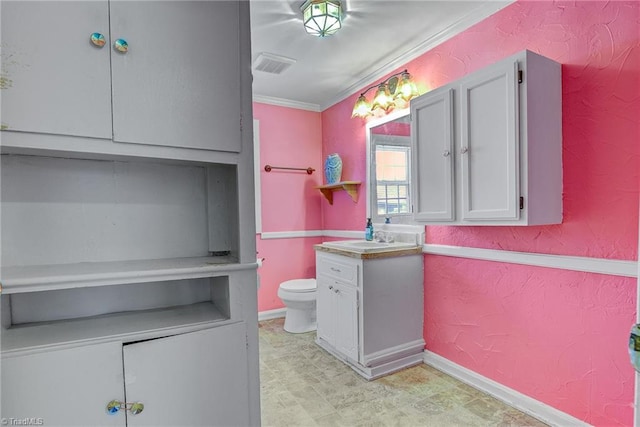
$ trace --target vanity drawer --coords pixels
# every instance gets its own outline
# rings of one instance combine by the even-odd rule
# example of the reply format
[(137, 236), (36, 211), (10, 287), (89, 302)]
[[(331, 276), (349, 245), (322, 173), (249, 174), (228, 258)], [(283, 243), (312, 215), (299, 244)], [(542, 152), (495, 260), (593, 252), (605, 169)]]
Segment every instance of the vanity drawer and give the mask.
[(317, 254), (317, 275), (322, 275), (332, 277), (341, 280), (342, 282), (357, 285), (357, 265), (343, 261), (337, 256), (332, 257), (324, 254)]

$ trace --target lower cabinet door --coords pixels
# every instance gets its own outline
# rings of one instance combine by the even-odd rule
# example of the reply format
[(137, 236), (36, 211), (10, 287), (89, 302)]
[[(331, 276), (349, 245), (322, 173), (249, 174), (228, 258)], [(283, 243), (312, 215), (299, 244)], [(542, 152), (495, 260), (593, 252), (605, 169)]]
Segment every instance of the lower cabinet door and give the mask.
[(335, 345), (336, 349), (354, 361), (358, 361), (358, 310), (357, 289), (353, 286), (336, 283), (334, 289), (334, 302), (336, 309), (336, 316)]
[(138, 415), (127, 414), (127, 426), (249, 426), (249, 404), (246, 343), (246, 328), (243, 322), (195, 332), (125, 345), (123, 349), (126, 397), (127, 402), (141, 402), (145, 407)]
[(317, 336), (333, 346), (334, 344), (335, 316), (335, 307), (333, 306), (334, 294), (332, 291), (333, 287), (333, 280), (327, 278), (319, 275), (317, 278), (317, 293), (316, 308), (317, 330)]
[(124, 401), (122, 350), (122, 343), (106, 343), (61, 350), (50, 351), (22, 356), (10, 357), (3, 357), (1, 361), (1, 411), (0, 416), (9, 426), (18, 423), (34, 425), (57, 426), (125, 426), (126, 418), (121, 414), (109, 415), (106, 410), (107, 404), (112, 400)]

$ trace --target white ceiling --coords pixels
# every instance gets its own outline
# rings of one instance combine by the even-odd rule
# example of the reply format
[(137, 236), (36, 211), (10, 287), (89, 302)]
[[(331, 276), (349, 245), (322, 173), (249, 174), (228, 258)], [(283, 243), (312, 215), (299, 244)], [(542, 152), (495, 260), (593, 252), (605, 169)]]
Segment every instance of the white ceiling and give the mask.
[(317, 111), (321, 111), (369, 85), (407, 62), (508, 5), (514, 0), (341, 0), (346, 12), (342, 28), (334, 35), (323, 38), (308, 35), (303, 28), (301, 10), (302, 0), (251, 0), (252, 62), (263, 52), (295, 59), (296, 63), (279, 75), (253, 70), (253, 100)]

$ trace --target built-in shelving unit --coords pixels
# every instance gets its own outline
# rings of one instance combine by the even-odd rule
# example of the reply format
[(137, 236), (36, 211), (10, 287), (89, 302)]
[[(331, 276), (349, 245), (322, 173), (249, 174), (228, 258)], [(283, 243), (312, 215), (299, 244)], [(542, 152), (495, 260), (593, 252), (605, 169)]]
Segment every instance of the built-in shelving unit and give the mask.
[(336, 191), (346, 191), (355, 203), (358, 199), (358, 188), (361, 183), (360, 181), (344, 181), (333, 184), (326, 185), (315, 187), (321, 191), (321, 192), (331, 205), (333, 204), (333, 193)]
[[(37, 415), (49, 425), (130, 425), (141, 422), (147, 425), (260, 425), (260, 412), (256, 278), (252, 126), (240, 126), (243, 117), (251, 119), (250, 18), (248, 2), (144, 2), (125, 4), (100, 0), (89, 2), (0, 2), (3, 48), (20, 53), (19, 65), (9, 70), (12, 85), (2, 96), (3, 126), (0, 154), (0, 205), (1, 229), (0, 308), (2, 417), (16, 419)], [(38, 48), (40, 32), (68, 42), (72, 48), (51, 53)], [(127, 397), (148, 405), (141, 417), (130, 419)], [(190, 75), (183, 86), (172, 86), (177, 68)], [(127, 37), (131, 50), (127, 53), (115, 48), (117, 37)], [(119, 413), (104, 410), (111, 401), (121, 402)], [(55, 85), (42, 85), (42, 81), (56, 81)]]

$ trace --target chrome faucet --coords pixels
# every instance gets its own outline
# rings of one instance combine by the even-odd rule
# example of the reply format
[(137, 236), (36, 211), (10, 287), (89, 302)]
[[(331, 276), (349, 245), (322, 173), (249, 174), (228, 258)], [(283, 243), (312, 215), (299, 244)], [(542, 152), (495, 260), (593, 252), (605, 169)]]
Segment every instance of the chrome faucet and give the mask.
[(374, 234), (374, 238), (376, 242), (383, 243), (390, 243), (394, 242), (394, 238), (392, 233), (383, 231), (376, 231)]

